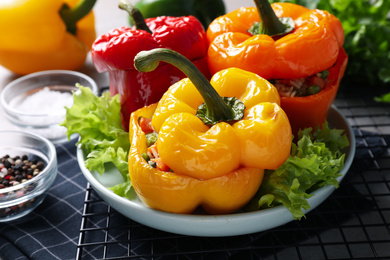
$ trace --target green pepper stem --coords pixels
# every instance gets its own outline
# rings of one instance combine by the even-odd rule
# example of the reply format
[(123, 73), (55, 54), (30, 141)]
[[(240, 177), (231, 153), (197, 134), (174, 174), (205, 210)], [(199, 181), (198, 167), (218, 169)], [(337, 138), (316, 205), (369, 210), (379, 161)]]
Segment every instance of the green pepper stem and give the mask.
[(234, 116), (233, 109), (226, 104), (219, 95), (210, 83), (194, 64), (182, 55), (169, 49), (162, 48), (158, 48), (148, 51), (142, 51), (137, 54), (134, 61), (134, 65), (137, 70), (144, 72), (150, 72), (157, 68), (160, 61), (169, 63), (181, 70), (191, 81), (195, 86), (203, 98), (207, 107), (207, 116), (217, 122), (220, 121), (231, 120)]
[(63, 4), (63, 5), (60, 10), (59, 13), (66, 26), (68, 32), (73, 34), (75, 35), (77, 31), (77, 28), (76, 23), (81, 19), (87, 15), (92, 9), (96, 2), (96, 0), (82, 0), (78, 2), (78, 3), (75, 7), (71, 8), (66, 4)]
[(260, 16), (261, 24), (261, 29), (260, 34), (275, 35), (281, 34), (285, 32), (286, 30), (286, 25), (281, 22), (276, 15), (273, 10), (268, 0), (254, 0), (255, 3)]
[(151, 34), (152, 34), (152, 32), (149, 27), (148, 27), (142, 14), (139, 10), (140, 9), (136, 8), (133, 4), (131, 4), (129, 0), (121, 0), (119, 4), (119, 8), (123, 10), (127, 11), (132, 18), (134, 22), (135, 26), (137, 30), (142, 30), (146, 31)]

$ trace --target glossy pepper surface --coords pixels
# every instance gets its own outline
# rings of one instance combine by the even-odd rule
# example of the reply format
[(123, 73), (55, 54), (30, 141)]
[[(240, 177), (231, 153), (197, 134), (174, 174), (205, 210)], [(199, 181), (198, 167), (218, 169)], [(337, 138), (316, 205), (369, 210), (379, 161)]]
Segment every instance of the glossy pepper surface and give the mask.
[(281, 106), (288, 116), (293, 130), (294, 135), (295, 137), (300, 129), (317, 126), (321, 126), (326, 121), (329, 110), (334, 101), (347, 65), (348, 57), (344, 49), (341, 49), (335, 65), (328, 69), (329, 74), (325, 88), (318, 93), (313, 95), (301, 97), (281, 97)]
[(348, 58), (343, 48), (344, 34), (340, 21), (334, 16), (326, 11), (316, 9), (311, 10), (299, 5), (288, 3), (273, 3), (271, 11), (279, 20), (290, 16), (294, 24), (293, 31), (280, 35), (257, 34), (253, 35), (247, 31), (255, 23), (269, 17), (259, 12), (260, 3), (269, 5), (268, 1), (256, 1), (258, 7), (241, 8), (217, 19), (211, 23), (207, 33), (210, 46), (208, 53), (209, 68), (212, 73), (230, 66), (235, 66), (255, 73), (268, 79), (297, 79), (311, 76), (328, 69), (329, 74), (324, 89), (313, 95), (297, 97), (281, 97), (281, 106), (288, 116), (293, 130), (293, 134), (297, 135), (299, 129), (318, 126), (323, 124), (327, 117), (328, 110), (333, 102), (346, 67)]
[[(158, 103), (138, 110), (131, 115), (130, 128), (130, 137), (129, 172), (133, 187), (143, 202), (153, 208), (174, 213), (190, 213), (200, 206), (213, 215), (233, 212), (244, 206), (253, 196), (259, 188), (263, 177), (264, 169), (276, 169), (289, 157), (291, 145), (291, 128), (287, 117), (279, 105), (280, 100), (277, 90), (266, 80), (252, 73), (235, 68), (221, 71), (214, 75), (209, 83), (210, 88), (199, 90), (200, 83), (190, 76), (172, 85)], [(199, 117), (197, 108), (205, 102), (208, 110), (216, 107), (208, 102), (211, 95), (210, 87), (217, 96), (233, 97), (245, 104), (241, 118), (227, 121), (223, 119), (211, 124), (205, 124)], [(152, 118), (152, 127), (157, 133), (157, 149), (162, 162), (168, 166), (171, 171), (162, 171), (152, 167), (141, 156), (147, 151), (146, 138), (138, 123), (140, 117)], [(148, 56), (156, 58), (158, 50), (148, 51)], [(208, 82), (204, 77), (203, 83)]]
[[(203, 72), (206, 77), (210, 77), (207, 65), (207, 39), (205, 31), (199, 21), (194, 16), (176, 17), (160, 16), (162, 17), (150, 18), (145, 20), (146, 26), (141, 29), (125, 27), (121, 27), (114, 30), (97, 38), (92, 47), (92, 56), (93, 62), (98, 72), (109, 72), (110, 95), (120, 94), (121, 108), (121, 114), (124, 128), (128, 131), (128, 125), (131, 112), (144, 106), (157, 102), (170, 85), (185, 77), (185, 75), (178, 69), (169, 64), (162, 64), (155, 70), (151, 72), (145, 73), (140, 72), (135, 69), (133, 63), (135, 55), (142, 50), (149, 50), (162, 47), (171, 49), (180, 53), (190, 60)], [(150, 28), (150, 32), (146, 31)]]
[(1, 29), (0, 40), (0, 64), (6, 68), (17, 74), (27, 74), (38, 71), (56, 69), (64, 69), (75, 70), (81, 67), (84, 63), (92, 45), (96, 37), (94, 25), (94, 16), (91, 10), (97, 0), (42, 0), (38, 1), (30, 0), (18, 0), (14, 1), (0, 1), (0, 25)]
[[(205, 29), (207, 29), (208, 25), (216, 18), (226, 13), (224, 2), (221, 0), (141, 0), (135, 3), (135, 5), (138, 8), (145, 18), (151, 18), (161, 16), (186, 16), (190, 15), (194, 16), (201, 22)], [(132, 18), (129, 22), (133, 23)]]
[(292, 17), (296, 29), (281, 37), (274, 37), (264, 34), (253, 35), (248, 31), (254, 23), (261, 21), (257, 7), (241, 8), (218, 18), (211, 23), (207, 31), (207, 36), (210, 43), (208, 54), (209, 67), (212, 74), (222, 69), (234, 66), (253, 72), (267, 79), (306, 77), (327, 69), (334, 65), (344, 42), (344, 32), (340, 21), (333, 15), (326, 11), (316, 9), (311, 10), (299, 5), (288, 3), (275, 3), (271, 5), (277, 17)]

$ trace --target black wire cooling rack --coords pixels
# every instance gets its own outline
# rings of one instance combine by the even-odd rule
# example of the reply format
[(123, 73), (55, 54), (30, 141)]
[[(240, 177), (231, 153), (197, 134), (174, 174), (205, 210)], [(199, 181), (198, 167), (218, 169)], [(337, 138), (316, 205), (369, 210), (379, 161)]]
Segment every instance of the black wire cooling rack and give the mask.
[(211, 259), (311, 259), (390, 259), (390, 106), (375, 102), (373, 98), (377, 93), (367, 89), (349, 89), (339, 91), (335, 104), (352, 126), (356, 139), (356, 153), (352, 166), (338, 189), (319, 206), (306, 215), (306, 219), (295, 221), (267, 231), (241, 236), (211, 238), (177, 235), (153, 229), (135, 222), (123, 216), (102, 201), (90, 185), (87, 186), (76, 259), (84, 259)]

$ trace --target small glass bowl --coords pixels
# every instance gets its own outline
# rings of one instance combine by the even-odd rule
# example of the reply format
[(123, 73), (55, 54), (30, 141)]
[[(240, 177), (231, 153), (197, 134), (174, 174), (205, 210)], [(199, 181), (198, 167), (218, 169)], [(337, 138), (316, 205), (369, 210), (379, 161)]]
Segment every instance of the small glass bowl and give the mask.
[(19, 129), (38, 134), (48, 139), (55, 144), (67, 141), (66, 128), (58, 125), (64, 121), (66, 112), (64, 106), (71, 107), (73, 103), (72, 92), (77, 90), (76, 83), (79, 83), (85, 87), (89, 87), (96, 96), (98, 92), (98, 87), (95, 81), (87, 75), (78, 72), (65, 70), (49, 70), (30, 74), (19, 78), (9, 83), (3, 90), (0, 97), (0, 102), (4, 109), (5, 115), (8, 120)]
[[(18, 219), (26, 215), (36, 208), (44, 199), (50, 186), (51, 186), (57, 175), (57, 161), (56, 150), (53, 144), (47, 139), (35, 134), (22, 131), (0, 131), (0, 157), (7, 155), (11, 157), (27, 155), (30, 161), (34, 159), (38, 159), (43, 161), (45, 166), (36, 176), (28, 180), (9, 187), (0, 188), (0, 222), (6, 222)], [(5, 179), (4, 173), (0, 177)]]

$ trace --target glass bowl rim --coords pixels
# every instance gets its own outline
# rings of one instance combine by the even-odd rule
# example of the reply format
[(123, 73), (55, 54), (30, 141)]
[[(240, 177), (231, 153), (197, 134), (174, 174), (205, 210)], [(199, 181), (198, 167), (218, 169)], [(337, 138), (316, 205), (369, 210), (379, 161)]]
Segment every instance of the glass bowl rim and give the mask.
[[(27, 112), (23, 112), (16, 109), (9, 105), (9, 103), (5, 99), (6, 94), (16, 85), (23, 81), (28, 80), (35, 77), (46, 76), (52, 74), (72, 75), (82, 78), (91, 83), (91, 86), (89, 86), (94, 94), (97, 95), (98, 93), (98, 87), (96, 81), (89, 76), (83, 73), (77, 71), (67, 70), (44, 70), (46, 71), (41, 71), (25, 75), (18, 78), (8, 83), (1, 92), (0, 98), (0, 102), (3, 107), (6, 111), (5, 112), (9, 114), (20, 116), (26, 116), (34, 118), (44, 117), (57, 116), (62, 116), (63, 114), (62, 112), (58, 113), (40, 114), (31, 114)], [(78, 88), (75, 86), (71, 86), (76, 90)]]

